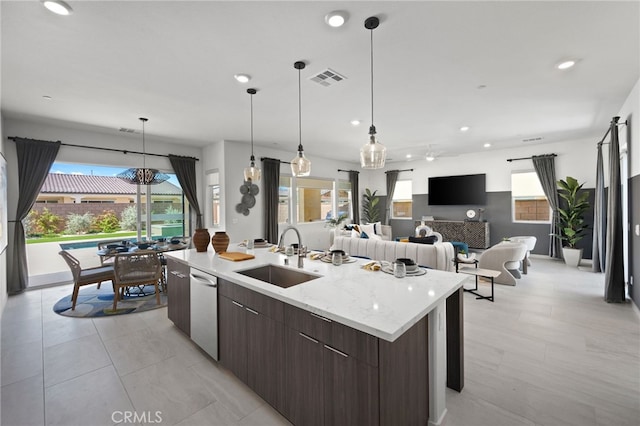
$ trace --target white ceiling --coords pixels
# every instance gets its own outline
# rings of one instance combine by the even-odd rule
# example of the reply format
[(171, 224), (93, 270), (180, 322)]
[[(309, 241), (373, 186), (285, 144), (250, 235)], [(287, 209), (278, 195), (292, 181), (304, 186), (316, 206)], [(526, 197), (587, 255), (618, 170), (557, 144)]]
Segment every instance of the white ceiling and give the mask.
[[(360, 147), (366, 142), (370, 118), (369, 31), (362, 26), (365, 18), (376, 15), (382, 22), (374, 32), (375, 78), (375, 123), (380, 141), (387, 146), (391, 160), (404, 161), (407, 153), (422, 159), (429, 149), (444, 155), (480, 151), (488, 141), (494, 149), (582, 138), (600, 139), (640, 75), (639, 2), (556, 2), (378, 2), (304, 2), (68, 1), (75, 13), (67, 17), (55, 16), (36, 1), (2, 2), (2, 111), (5, 116), (117, 129), (124, 127), (139, 130), (138, 116), (149, 117), (146, 133), (196, 147), (222, 140), (249, 142), (249, 86), (260, 90), (254, 97), (254, 127), (257, 157), (261, 146), (295, 151), (298, 141), (298, 75), (292, 63), (303, 59), (309, 65), (302, 72), (302, 141), (308, 155), (357, 161)], [(347, 77), (346, 81), (324, 88), (307, 78), (329, 67)], [(347, 10), (350, 18), (342, 28), (329, 28), (323, 18), (331, 10)], [(554, 66), (567, 58), (579, 60), (577, 66), (564, 72)], [(239, 72), (254, 76), (247, 86), (236, 82), (232, 77)], [(458, 131), (463, 124), (472, 127), (466, 134)], [(358, 128), (349, 123), (355, 118), (363, 121)], [(531, 138), (543, 138), (537, 142), (522, 142)]]

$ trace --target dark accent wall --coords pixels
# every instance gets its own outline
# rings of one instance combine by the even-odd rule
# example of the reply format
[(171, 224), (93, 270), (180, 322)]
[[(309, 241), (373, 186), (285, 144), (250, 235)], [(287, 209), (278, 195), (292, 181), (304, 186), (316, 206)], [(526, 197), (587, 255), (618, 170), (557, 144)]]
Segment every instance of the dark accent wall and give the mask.
[[(466, 220), (466, 210), (484, 208), (483, 219), (490, 223), (490, 238), (491, 246), (499, 243), (503, 238), (513, 236), (534, 236), (538, 239), (533, 254), (549, 255), (550, 233), (550, 224), (542, 224), (513, 223), (511, 217), (511, 191), (502, 192), (487, 192), (487, 204), (483, 206), (428, 206), (428, 194), (414, 194), (412, 220), (396, 219), (389, 220), (393, 230), (393, 237), (414, 235), (415, 229), (414, 220), (420, 220), (422, 216), (432, 216), (437, 220)], [(583, 258), (591, 260), (592, 252), (592, 238), (593, 210), (592, 208), (585, 213), (585, 221), (589, 228), (585, 236), (578, 244), (578, 248), (584, 248)], [(594, 189), (586, 189), (589, 193), (589, 200), (593, 207)], [(381, 196), (380, 205), (385, 206), (386, 196)], [(383, 207), (381, 207), (381, 216), (383, 220), (386, 215)]]
[[(635, 235), (635, 225), (640, 223), (640, 174), (629, 180), (629, 206), (630, 210), (629, 214), (631, 229), (629, 240), (629, 285), (628, 287), (629, 293), (636, 306), (640, 307), (640, 282), (639, 287), (635, 288), (636, 280), (640, 279), (640, 236)], [(631, 284), (631, 277), (634, 277), (634, 284)]]

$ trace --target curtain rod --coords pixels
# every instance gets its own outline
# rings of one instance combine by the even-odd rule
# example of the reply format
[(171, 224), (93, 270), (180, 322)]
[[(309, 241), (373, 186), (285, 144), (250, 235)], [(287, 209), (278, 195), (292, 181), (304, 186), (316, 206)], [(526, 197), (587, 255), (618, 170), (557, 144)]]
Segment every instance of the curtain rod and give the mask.
[(341, 172), (353, 172), (360, 173), (359, 171), (353, 170), (347, 170), (339, 169), (336, 171)]
[(279, 160), (279, 159), (267, 157), (261, 157), (261, 161), (267, 160), (271, 160), (278, 161), (281, 163), (287, 164), (291, 164), (290, 162), (284, 161)]
[[(616, 116), (612, 118), (612, 120), (611, 124), (622, 125), (626, 125), (628, 124), (628, 120), (626, 120), (623, 122), (618, 123), (618, 121), (620, 117)], [(604, 141), (610, 132), (611, 130), (611, 126), (610, 126), (603, 137), (597, 144), (598, 145), (606, 144)]]
[[(169, 155), (163, 154), (147, 153), (138, 151), (126, 150), (111, 148), (97, 147), (89, 146), (74, 144), (64, 143), (60, 141), (56, 141), (61, 143), (62, 146), (66, 146), (82, 148), (123, 153), (124, 154), (138, 154), (152, 156), (169, 158)], [(8, 137), (8, 139), (14, 141), (17, 139), (32, 140), (36, 140), (34, 139), (25, 138), (17, 137)], [(186, 156), (179, 156), (177, 157), (191, 158), (195, 160), (195, 161), (199, 161), (199, 159), (194, 157)]]
[(393, 170), (385, 171), (385, 175), (386, 173), (395, 172), (401, 172), (410, 171), (414, 171), (414, 169), (405, 169), (401, 170)]
[[(532, 159), (534, 157), (532, 156), (530, 157), (523, 157), (519, 158), (507, 159), (506, 161), (510, 162), (515, 161)], [(542, 156), (546, 155), (554, 157), (557, 157), (557, 154), (553, 153), (551, 154), (545, 154)]]

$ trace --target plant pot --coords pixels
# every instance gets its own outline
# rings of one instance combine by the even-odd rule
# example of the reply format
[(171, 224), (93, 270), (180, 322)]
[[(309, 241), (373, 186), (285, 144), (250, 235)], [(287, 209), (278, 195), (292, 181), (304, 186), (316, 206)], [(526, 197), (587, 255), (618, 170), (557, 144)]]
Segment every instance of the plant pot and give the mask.
[(192, 239), (192, 242), (195, 247), (197, 252), (206, 252), (209, 244), (210, 238), (210, 234), (206, 228), (196, 229)]
[(578, 267), (582, 258), (583, 249), (576, 249), (565, 247), (563, 247), (563, 257), (566, 265), (574, 267)]
[(211, 242), (215, 252), (220, 253), (226, 252), (229, 244), (229, 236), (223, 231), (217, 231), (211, 239)]

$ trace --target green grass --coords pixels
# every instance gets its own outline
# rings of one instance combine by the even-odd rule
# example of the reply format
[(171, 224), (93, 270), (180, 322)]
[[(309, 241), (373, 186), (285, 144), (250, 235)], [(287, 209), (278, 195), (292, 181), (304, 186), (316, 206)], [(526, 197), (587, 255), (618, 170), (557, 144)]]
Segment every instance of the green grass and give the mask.
[(26, 239), (26, 244), (32, 244), (54, 242), (76, 241), (85, 240), (97, 240), (116, 239), (137, 236), (137, 231), (127, 231), (125, 232), (103, 233), (80, 235), (64, 235), (53, 237), (34, 238)]

